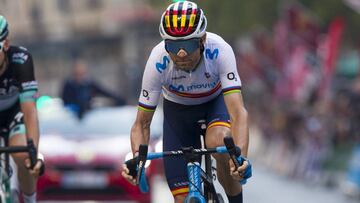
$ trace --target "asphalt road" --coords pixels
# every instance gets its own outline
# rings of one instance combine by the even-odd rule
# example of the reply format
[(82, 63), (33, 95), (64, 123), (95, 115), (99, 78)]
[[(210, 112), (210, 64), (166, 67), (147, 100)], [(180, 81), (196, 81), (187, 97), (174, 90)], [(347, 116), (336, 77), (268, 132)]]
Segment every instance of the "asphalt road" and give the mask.
[[(309, 185), (303, 182), (291, 180), (267, 171), (263, 168), (259, 167), (254, 167), (253, 176), (244, 187), (244, 202), (247, 203), (316, 203), (359, 203), (359, 202), (348, 198), (339, 191), (335, 190), (331, 190), (320, 186)], [(173, 201), (173, 200), (165, 182), (162, 177), (157, 177), (150, 187), (155, 188), (152, 202), (157, 203), (168, 203)], [(100, 203), (93, 201), (85, 201), (82, 203)], [(47, 201), (41, 203), (48, 203), (55, 202), (57, 201)]]

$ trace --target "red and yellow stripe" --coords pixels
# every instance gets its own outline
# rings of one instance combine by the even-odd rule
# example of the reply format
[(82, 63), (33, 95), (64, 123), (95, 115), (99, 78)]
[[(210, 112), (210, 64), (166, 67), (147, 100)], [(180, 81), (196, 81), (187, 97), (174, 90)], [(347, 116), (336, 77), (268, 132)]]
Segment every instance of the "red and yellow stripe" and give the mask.
[(207, 128), (208, 129), (215, 126), (222, 126), (226, 127), (231, 128), (231, 124), (229, 122), (221, 121), (215, 121), (211, 123), (210, 122)]
[(176, 188), (178, 189), (171, 190), (172, 195), (175, 196), (185, 194), (189, 192), (189, 188), (187, 187), (184, 187), (180, 188)]

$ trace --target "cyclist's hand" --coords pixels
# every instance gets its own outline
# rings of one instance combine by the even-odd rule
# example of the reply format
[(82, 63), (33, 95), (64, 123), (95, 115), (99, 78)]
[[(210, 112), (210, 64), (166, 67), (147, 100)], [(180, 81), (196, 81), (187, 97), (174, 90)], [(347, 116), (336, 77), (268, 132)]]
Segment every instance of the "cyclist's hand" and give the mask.
[(251, 164), (249, 160), (240, 156), (238, 159), (240, 163), (243, 161), (243, 164), (239, 167), (236, 169), (234, 164), (232, 160), (231, 159), (229, 160), (230, 168), (230, 174), (233, 178), (234, 179), (240, 181), (241, 184), (243, 185), (248, 181), (246, 180), (252, 176), (252, 168)]
[(31, 162), (29, 158), (25, 159), (25, 164), (26, 168), (28, 168), (30, 174), (35, 177), (39, 177), (39, 176), (43, 175), (45, 167), (44, 165), (44, 161), (41, 159), (37, 159), (37, 161), (34, 167), (31, 170)]
[(137, 161), (136, 157), (125, 162), (125, 164), (123, 164), (123, 168), (122, 175), (127, 181), (134, 185), (136, 185), (136, 175), (137, 165)]

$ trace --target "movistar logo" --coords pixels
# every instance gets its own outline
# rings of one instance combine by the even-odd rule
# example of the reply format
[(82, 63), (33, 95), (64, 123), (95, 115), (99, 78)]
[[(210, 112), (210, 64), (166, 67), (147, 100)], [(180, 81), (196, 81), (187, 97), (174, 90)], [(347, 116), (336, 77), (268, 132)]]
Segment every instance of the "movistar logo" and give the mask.
[(218, 57), (219, 51), (217, 48), (212, 51), (208, 48), (205, 50), (205, 55), (208, 60), (208, 58), (212, 60), (215, 58), (216, 59)]
[(168, 64), (169, 62), (170, 64), (170, 61), (168, 57), (166, 56), (164, 56), (163, 59), (163, 63), (156, 63), (156, 68), (159, 73), (162, 73), (163, 70), (165, 70)]
[(186, 87), (187, 91), (189, 91), (197, 89), (207, 89), (211, 88), (211, 89), (215, 87), (217, 83), (215, 82), (211, 83), (199, 84), (193, 84), (189, 86)]
[(185, 89), (183, 85), (175, 86), (174, 85), (170, 85), (169, 88), (171, 90), (179, 92), (182, 91), (182, 93)]

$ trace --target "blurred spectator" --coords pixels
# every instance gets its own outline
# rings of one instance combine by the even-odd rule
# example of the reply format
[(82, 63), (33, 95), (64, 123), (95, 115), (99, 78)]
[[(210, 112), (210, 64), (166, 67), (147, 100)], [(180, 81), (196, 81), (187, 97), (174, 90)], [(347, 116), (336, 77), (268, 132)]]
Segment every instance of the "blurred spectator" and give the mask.
[(91, 77), (89, 77), (86, 62), (82, 60), (77, 60), (74, 62), (72, 76), (64, 81), (63, 89), (61, 91), (61, 97), (63, 101), (65, 106), (74, 112), (80, 120), (83, 117), (84, 113), (92, 108), (92, 99), (96, 96), (103, 96), (108, 98), (112, 100), (113, 104), (118, 106), (126, 104), (125, 100), (121, 97), (108, 90)]

